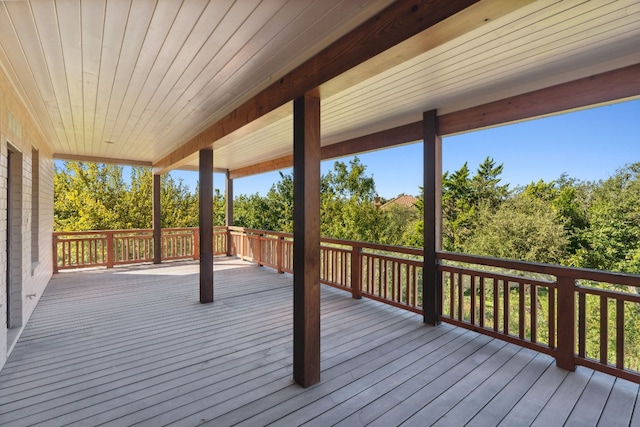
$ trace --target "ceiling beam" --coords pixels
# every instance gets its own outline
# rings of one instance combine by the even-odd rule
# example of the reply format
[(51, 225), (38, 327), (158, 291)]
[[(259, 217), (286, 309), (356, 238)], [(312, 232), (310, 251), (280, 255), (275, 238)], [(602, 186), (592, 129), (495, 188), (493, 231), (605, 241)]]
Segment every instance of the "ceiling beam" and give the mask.
[(128, 166), (138, 166), (151, 167), (153, 166), (152, 162), (148, 161), (143, 161), (127, 159), (123, 159), (104, 157), (99, 157), (76, 155), (70, 154), (54, 153), (52, 157), (56, 160), (79, 161), (81, 162), (96, 163), (112, 164)]
[[(445, 136), (502, 125), (544, 116), (598, 105), (640, 96), (640, 63), (630, 66), (565, 83), (447, 114), (438, 117), (440, 135)], [(386, 148), (422, 140), (422, 121), (421, 121), (321, 147), (321, 160), (327, 160)], [(278, 158), (228, 172), (229, 176), (233, 179), (292, 167), (292, 155)]]
[[(377, 150), (414, 141), (421, 138), (422, 132), (422, 122), (418, 122), (379, 132), (321, 147), (321, 160), (343, 157), (348, 155)], [(234, 170), (229, 172), (229, 178), (234, 179), (266, 172), (288, 168), (293, 165), (293, 155), (289, 155), (257, 164)]]
[[(411, 53), (393, 51), (388, 54), (391, 64), (381, 64), (387, 69), (399, 61), (409, 59), (405, 55), (409, 54), (414, 56), (430, 48), (410, 49), (403, 42), (477, 3), (479, 0), (399, 0), (394, 3), (268, 87), (154, 164), (154, 173), (161, 173), (185, 161), (187, 157), (203, 148), (211, 147), (214, 142), (232, 133), (260, 117), (300, 96), (313, 91), (323, 92), (318, 88), (325, 83), (389, 49), (402, 44), (401, 49), (408, 49)], [(483, 7), (475, 8), (473, 16), (469, 17), (464, 21), (453, 20), (450, 25), (460, 33), (467, 32), (493, 18), (488, 16), (485, 7), (493, 10), (498, 3), (504, 3), (504, 9), (514, 9), (513, 3), (519, 7), (532, 0), (493, 0), (480, 2)], [(362, 81), (362, 75), (353, 82)], [(377, 73), (383, 70), (377, 69), (371, 73)], [(438, 40), (438, 45), (444, 41)], [(507, 12), (494, 12), (502, 14)]]
[(629, 66), (542, 89), (459, 111), (446, 114), (439, 116), (439, 129), (442, 136), (451, 135), (544, 116), (598, 105), (640, 96), (640, 63)]

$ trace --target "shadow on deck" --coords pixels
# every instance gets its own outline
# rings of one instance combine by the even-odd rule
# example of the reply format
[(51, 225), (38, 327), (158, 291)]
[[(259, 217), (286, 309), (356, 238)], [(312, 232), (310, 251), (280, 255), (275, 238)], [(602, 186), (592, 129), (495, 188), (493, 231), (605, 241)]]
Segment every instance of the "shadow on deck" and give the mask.
[(303, 390), (292, 381), (292, 278), (233, 258), (215, 259), (215, 303), (206, 305), (198, 304), (198, 263), (186, 262), (56, 274), (0, 375), (0, 424), (19, 425), (193, 425), (341, 425), (490, 425), (640, 425), (638, 384), (580, 367), (573, 374), (557, 368), (551, 357), (450, 325), (425, 327), (420, 316), (370, 300), (353, 300), (348, 293), (328, 287), (322, 287), (322, 383)]

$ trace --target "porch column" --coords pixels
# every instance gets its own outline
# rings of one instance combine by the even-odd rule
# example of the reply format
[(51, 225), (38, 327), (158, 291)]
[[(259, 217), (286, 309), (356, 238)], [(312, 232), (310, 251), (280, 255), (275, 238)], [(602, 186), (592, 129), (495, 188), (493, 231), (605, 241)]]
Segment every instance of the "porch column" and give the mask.
[(294, 100), (294, 166), (293, 170), (294, 182), (294, 251), (293, 255), (294, 273), (294, 306), (293, 310), (294, 334), (294, 353), (293, 368), (294, 380), (305, 388), (320, 381), (320, 203), (320, 99), (305, 95)]
[(160, 264), (162, 259), (161, 246), (161, 197), (160, 199), (161, 191), (161, 175), (157, 174), (153, 174), (153, 180), (152, 197), (153, 201), (152, 204), (153, 216), (152, 220), (153, 226), (153, 249), (154, 257), (153, 264)]
[[(226, 196), (225, 217), (225, 225), (228, 227), (233, 226), (234, 221), (233, 214), (233, 181), (230, 177), (230, 173), (227, 169), (226, 175), (225, 198)], [(226, 246), (226, 252), (227, 256), (231, 256), (231, 242), (230, 235), (231, 234), (227, 233)]]
[(442, 234), (441, 218), (442, 178), (442, 141), (438, 133), (438, 121), (436, 109), (423, 113), (423, 127), (424, 167), (423, 177), (424, 199), (424, 256), (423, 279), (423, 314), (425, 323), (433, 325), (439, 324), (438, 316), (441, 312), (441, 275), (438, 271), (438, 263), (435, 252), (441, 250)]
[(213, 174), (213, 153), (212, 149), (202, 149), (199, 153), (199, 186), (200, 190), (199, 199), (199, 227), (200, 249), (200, 303), (212, 303), (214, 299), (213, 278)]

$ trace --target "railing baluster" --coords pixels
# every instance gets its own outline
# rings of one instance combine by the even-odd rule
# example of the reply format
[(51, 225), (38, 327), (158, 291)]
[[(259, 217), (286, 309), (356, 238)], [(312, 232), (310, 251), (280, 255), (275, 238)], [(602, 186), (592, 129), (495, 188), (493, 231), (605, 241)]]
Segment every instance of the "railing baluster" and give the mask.
[(518, 282), (519, 298), (519, 335), (520, 339), (525, 339), (525, 312), (526, 304), (525, 291), (525, 287), (524, 282)]
[(604, 296), (600, 296), (600, 363), (604, 364), (608, 364), (608, 298)]
[(361, 257), (361, 247), (353, 245), (351, 253), (351, 280), (352, 298), (356, 299), (360, 299), (362, 297), (361, 282), (362, 278)]
[(397, 282), (398, 284), (397, 277), (397, 264), (395, 261), (391, 261), (390, 278), (391, 296), (391, 300), (393, 301), (397, 301), (398, 295)]
[(503, 311), (504, 311), (503, 318), (503, 331), (506, 335), (510, 335), (510, 282), (507, 280), (502, 280), (503, 288), (503, 306), (504, 304)]
[(500, 299), (499, 295), (498, 280), (492, 277), (493, 287), (493, 329), (496, 333), (499, 329), (499, 299)]
[(464, 308), (463, 310), (464, 302), (464, 276), (460, 273), (457, 274), (458, 296), (458, 318), (459, 320), (463, 320), (463, 314)]
[(583, 291), (578, 294), (578, 355), (583, 358), (586, 356), (586, 295)]
[(548, 325), (549, 331), (548, 344), (550, 348), (555, 349), (556, 347), (556, 295), (555, 288), (551, 287), (548, 290)]
[(485, 285), (484, 276), (480, 276), (480, 281), (479, 286), (480, 286), (479, 317), (479, 326), (483, 328), (484, 328), (485, 324)]
[(531, 306), (530, 315), (530, 339), (532, 343), (537, 343), (537, 308), (538, 286), (535, 284), (530, 284), (530, 308)]
[(279, 236), (277, 242), (277, 260), (276, 265), (277, 265), (276, 269), (279, 274), (281, 274), (284, 272), (283, 269), (284, 247), (283, 243), (284, 237), (285, 236)]
[(381, 260), (381, 266), (382, 264), (381, 273), (381, 288), (383, 285), (383, 293), (381, 296), (385, 299), (387, 299), (387, 263), (385, 260)]
[(258, 266), (262, 266), (262, 246), (261, 244), (262, 234), (258, 233), (257, 237), (256, 258), (256, 262)]
[(474, 325), (477, 324), (476, 317), (476, 279), (477, 275), (470, 275), (470, 323)]
[(112, 232), (108, 232), (106, 233), (107, 245), (107, 268), (113, 268), (114, 264), (114, 249), (113, 234)]
[[(454, 273), (450, 272), (449, 273), (449, 289), (450, 287), (449, 295), (450, 311), (449, 315), (451, 318), (455, 318), (455, 299), (456, 291), (455, 293)], [(424, 281), (424, 276), (423, 279)]]
[(616, 367), (619, 369), (624, 369), (625, 342), (625, 304), (623, 298), (616, 298)]

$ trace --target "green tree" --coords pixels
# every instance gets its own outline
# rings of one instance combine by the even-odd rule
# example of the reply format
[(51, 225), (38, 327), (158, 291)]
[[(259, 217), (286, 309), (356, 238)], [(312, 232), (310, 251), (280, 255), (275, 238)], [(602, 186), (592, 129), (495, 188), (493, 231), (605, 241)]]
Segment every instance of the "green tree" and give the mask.
[(448, 251), (459, 252), (463, 252), (464, 242), (470, 233), (473, 226), (473, 220), (475, 213), (475, 203), (477, 203), (477, 199), (473, 191), (472, 181), (469, 176), (469, 169), (466, 161), (460, 169), (450, 174), (445, 172), (442, 179), (442, 207), (443, 249)]
[(54, 230), (59, 231), (70, 231), (99, 230), (125, 228), (126, 224), (120, 213), (127, 209), (125, 196), (127, 189), (122, 177), (123, 168), (120, 166), (68, 161), (63, 163), (61, 168), (55, 167), (54, 182)]
[[(408, 207), (396, 205), (392, 205), (383, 212), (382, 225), (383, 228), (380, 231), (380, 243), (399, 246), (412, 246), (416, 236), (414, 234), (418, 223), (421, 219), (420, 211), (415, 207)], [(420, 240), (423, 238), (420, 235)]]
[(475, 207), (481, 204), (488, 204), (490, 208), (495, 209), (509, 196), (509, 184), (500, 185), (501, 178), (500, 177), (503, 171), (503, 164), (497, 165), (491, 157), (486, 157), (484, 161), (479, 165), (476, 173), (472, 179), (470, 184), (472, 191), (472, 203)]
[(354, 157), (348, 165), (340, 161), (335, 162), (333, 169), (325, 174), (321, 180), (321, 235), (331, 237), (345, 239), (375, 242), (379, 242), (383, 225), (383, 213), (375, 206), (374, 201), (376, 194), (374, 177), (366, 175), (366, 166), (361, 163), (358, 157)]
[(525, 193), (516, 195), (504, 202), (494, 212), (488, 204), (482, 206), (478, 213), (477, 232), (473, 234), (468, 243), (467, 249), (469, 253), (494, 257), (549, 263), (561, 263), (565, 257), (568, 243), (563, 224), (559, 220), (553, 208), (551, 203)]
[(640, 273), (638, 266), (638, 253), (640, 249), (640, 185), (640, 162), (622, 167), (611, 177), (598, 183), (592, 184), (589, 204), (587, 208), (587, 226), (581, 236), (585, 243), (583, 247), (577, 251), (571, 261), (574, 265), (590, 268), (636, 273)]
[[(56, 166), (54, 177), (54, 230), (60, 231), (104, 230), (111, 229), (146, 229), (152, 227), (152, 184), (153, 178), (151, 168), (141, 167), (131, 167), (130, 184), (124, 182), (122, 166), (77, 162), (64, 162), (60, 168)], [(186, 227), (198, 225), (198, 194), (192, 194), (182, 180), (175, 181), (168, 173), (161, 176), (161, 205), (162, 227)], [(214, 210), (217, 222), (224, 222), (224, 199), (218, 192), (214, 199)]]

